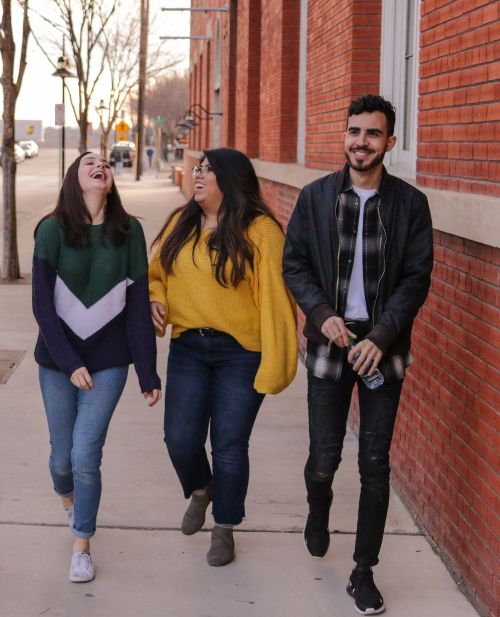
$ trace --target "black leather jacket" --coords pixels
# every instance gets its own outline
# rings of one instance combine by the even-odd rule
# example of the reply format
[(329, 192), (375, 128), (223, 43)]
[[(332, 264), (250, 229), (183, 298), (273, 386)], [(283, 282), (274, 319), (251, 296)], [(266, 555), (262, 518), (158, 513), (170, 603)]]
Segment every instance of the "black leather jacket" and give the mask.
[[(405, 182), (388, 174), (384, 169), (379, 191), (381, 196), (380, 215), (387, 238), (384, 257), (385, 263), (371, 319), (371, 330), (368, 337), (387, 355), (404, 353), (410, 350), (412, 323), (428, 294), (433, 261), (433, 247), (432, 224), (427, 198), (423, 193)], [(288, 226), (283, 261), (283, 272), (286, 283), (307, 318), (303, 334), (310, 340), (327, 344), (327, 339), (321, 334), (321, 327), (326, 319), (336, 314), (338, 258), (337, 199), (343, 188), (350, 185), (347, 165), (342, 170), (319, 179), (303, 187)]]

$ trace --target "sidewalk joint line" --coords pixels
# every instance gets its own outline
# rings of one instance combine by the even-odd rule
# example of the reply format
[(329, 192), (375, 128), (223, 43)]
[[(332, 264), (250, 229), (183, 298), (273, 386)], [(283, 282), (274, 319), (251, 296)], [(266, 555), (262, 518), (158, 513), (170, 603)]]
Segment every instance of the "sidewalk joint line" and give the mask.
[[(157, 526), (110, 525), (103, 524), (98, 526), (96, 530), (100, 529), (142, 531), (168, 531), (181, 532), (180, 527)], [(284, 529), (286, 530), (252, 528), (248, 529), (239, 529), (235, 528), (234, 531), (238, 533), (255, 533), (278, 534), (303, 534), (303, 528), (297, 529)], [(0, 526), (23, 526), (38, 527), (67, 528), (67, 524), (59, 523), (37, 523), (10, 521), (0, 521)], [(395, 531), (386, 531), (384, 536), (397, 536), (424, 537), (423, 533), (419, 531), (406, 531), (399, 530)], [(332, 530), (329, 535), (356, 535), (355, 531)], [(211, 528), (204, 528), (199, 531), (205, 533), (211, 532)]]

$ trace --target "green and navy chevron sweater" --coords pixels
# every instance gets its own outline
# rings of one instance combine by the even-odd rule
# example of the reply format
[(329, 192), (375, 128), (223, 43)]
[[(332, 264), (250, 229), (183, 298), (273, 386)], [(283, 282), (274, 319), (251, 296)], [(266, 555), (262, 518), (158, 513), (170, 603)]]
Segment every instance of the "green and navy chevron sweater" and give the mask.
[(40, 226), (36, 236), (33, 263), (33, 311), (40, 330), (35, 350), (35, 360), (42, 366), (62, 371), (69, 376), (79, 367), (86, 366), (90, 373), (108, 368), (128, 365), (133, 361), (142, 392), (161, 387), (156, 370), (156, 341), (150, 314), (147, 274), (147, 254), (143, 231), (139, 222), (132, 217), (130, 234), (122, 246), (116, 247), (103, 239), (103, 225), (89, 225), (90, 246), (86, 248), (71, 248), (64, 241), (63, 229), (54, 218), (48, 218)]

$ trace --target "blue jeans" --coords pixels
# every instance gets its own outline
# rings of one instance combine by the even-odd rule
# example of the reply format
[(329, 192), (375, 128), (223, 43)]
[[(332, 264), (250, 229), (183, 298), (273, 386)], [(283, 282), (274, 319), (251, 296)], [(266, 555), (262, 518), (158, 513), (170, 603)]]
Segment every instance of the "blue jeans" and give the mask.
[(340, 463), (353, 387), (357, 381), (358, 387), (360, 418), (358, 464), (361, 483), (354, 559), (359, 565), (372, 566), (377, 564), (383, 537), (389, 501), (390, 485), (389, 452), (403, 381), (388, 381), (377, 390), (368, 389), (346, 361), (339, 383), (308, 375), (308, 396), (310, 444), (309, 455), (305, 468), (305, 478), (310, 510), (329, 508), (331, 488), (334, 475)]
[(76, 537), (89, 538), (95, 533), (97, 513), (101, 494), (101, 475), (100, 468), (104, 443), (111, 418), (126, 383), (128, 367), (116, 367), (99, 371), (92, 374), (94, 389), (87, 391), (76, 388), (64, 373), (39, 366), (39, 376), (41, 389), (48, 423), (51, 448), (49, 467), (56, 493), (61, 496), (68, 496), (74, 493), (74, 518), (73, 533)]
[[(245, 516), (244, 504), (248, 487), (249, 471), (248, 444), (253, 425), (264, 396), (254, 389), (253, 384), (260, 362), (260, 353), (245, 350), (233, 337), (222, 333), (216, 336), (202, 336), (195, 330), (189, 330), (171, 342), (167, 371), (164, 430), (166, 443), (170, 457), (181, 483), (186, 499), (196, 490), (205, 488), (208, 484), (212, 483), (213, 513), (215, 523), (237, 525)], [(205, 448), (209, 425), (213, 468), (212, 472)]]

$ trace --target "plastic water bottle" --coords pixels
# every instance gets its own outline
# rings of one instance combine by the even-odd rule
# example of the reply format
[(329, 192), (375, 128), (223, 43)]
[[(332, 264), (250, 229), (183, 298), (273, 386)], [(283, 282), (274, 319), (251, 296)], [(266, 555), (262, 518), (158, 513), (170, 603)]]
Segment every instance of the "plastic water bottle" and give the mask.
[[(384, 383), (384, 377), (381, 371), (377, 368), (371, 376), (366, 373), (360, 377), (362, 381), (367, 388), (371, 390), (375, 390), (381, 387)], [(352, 347), (358, 342), (350, 337), (349, 338), (350, 347)], [(354, 358), (354, 362), (355, 362), (360, 353), (358, 353)]]
[(371, 390), (375, 390), (381, 387), (384, 383), (384, 377), (381, 371), (377, 368), (372, 375), (364, 374), (361, 378), (366, 387)]

